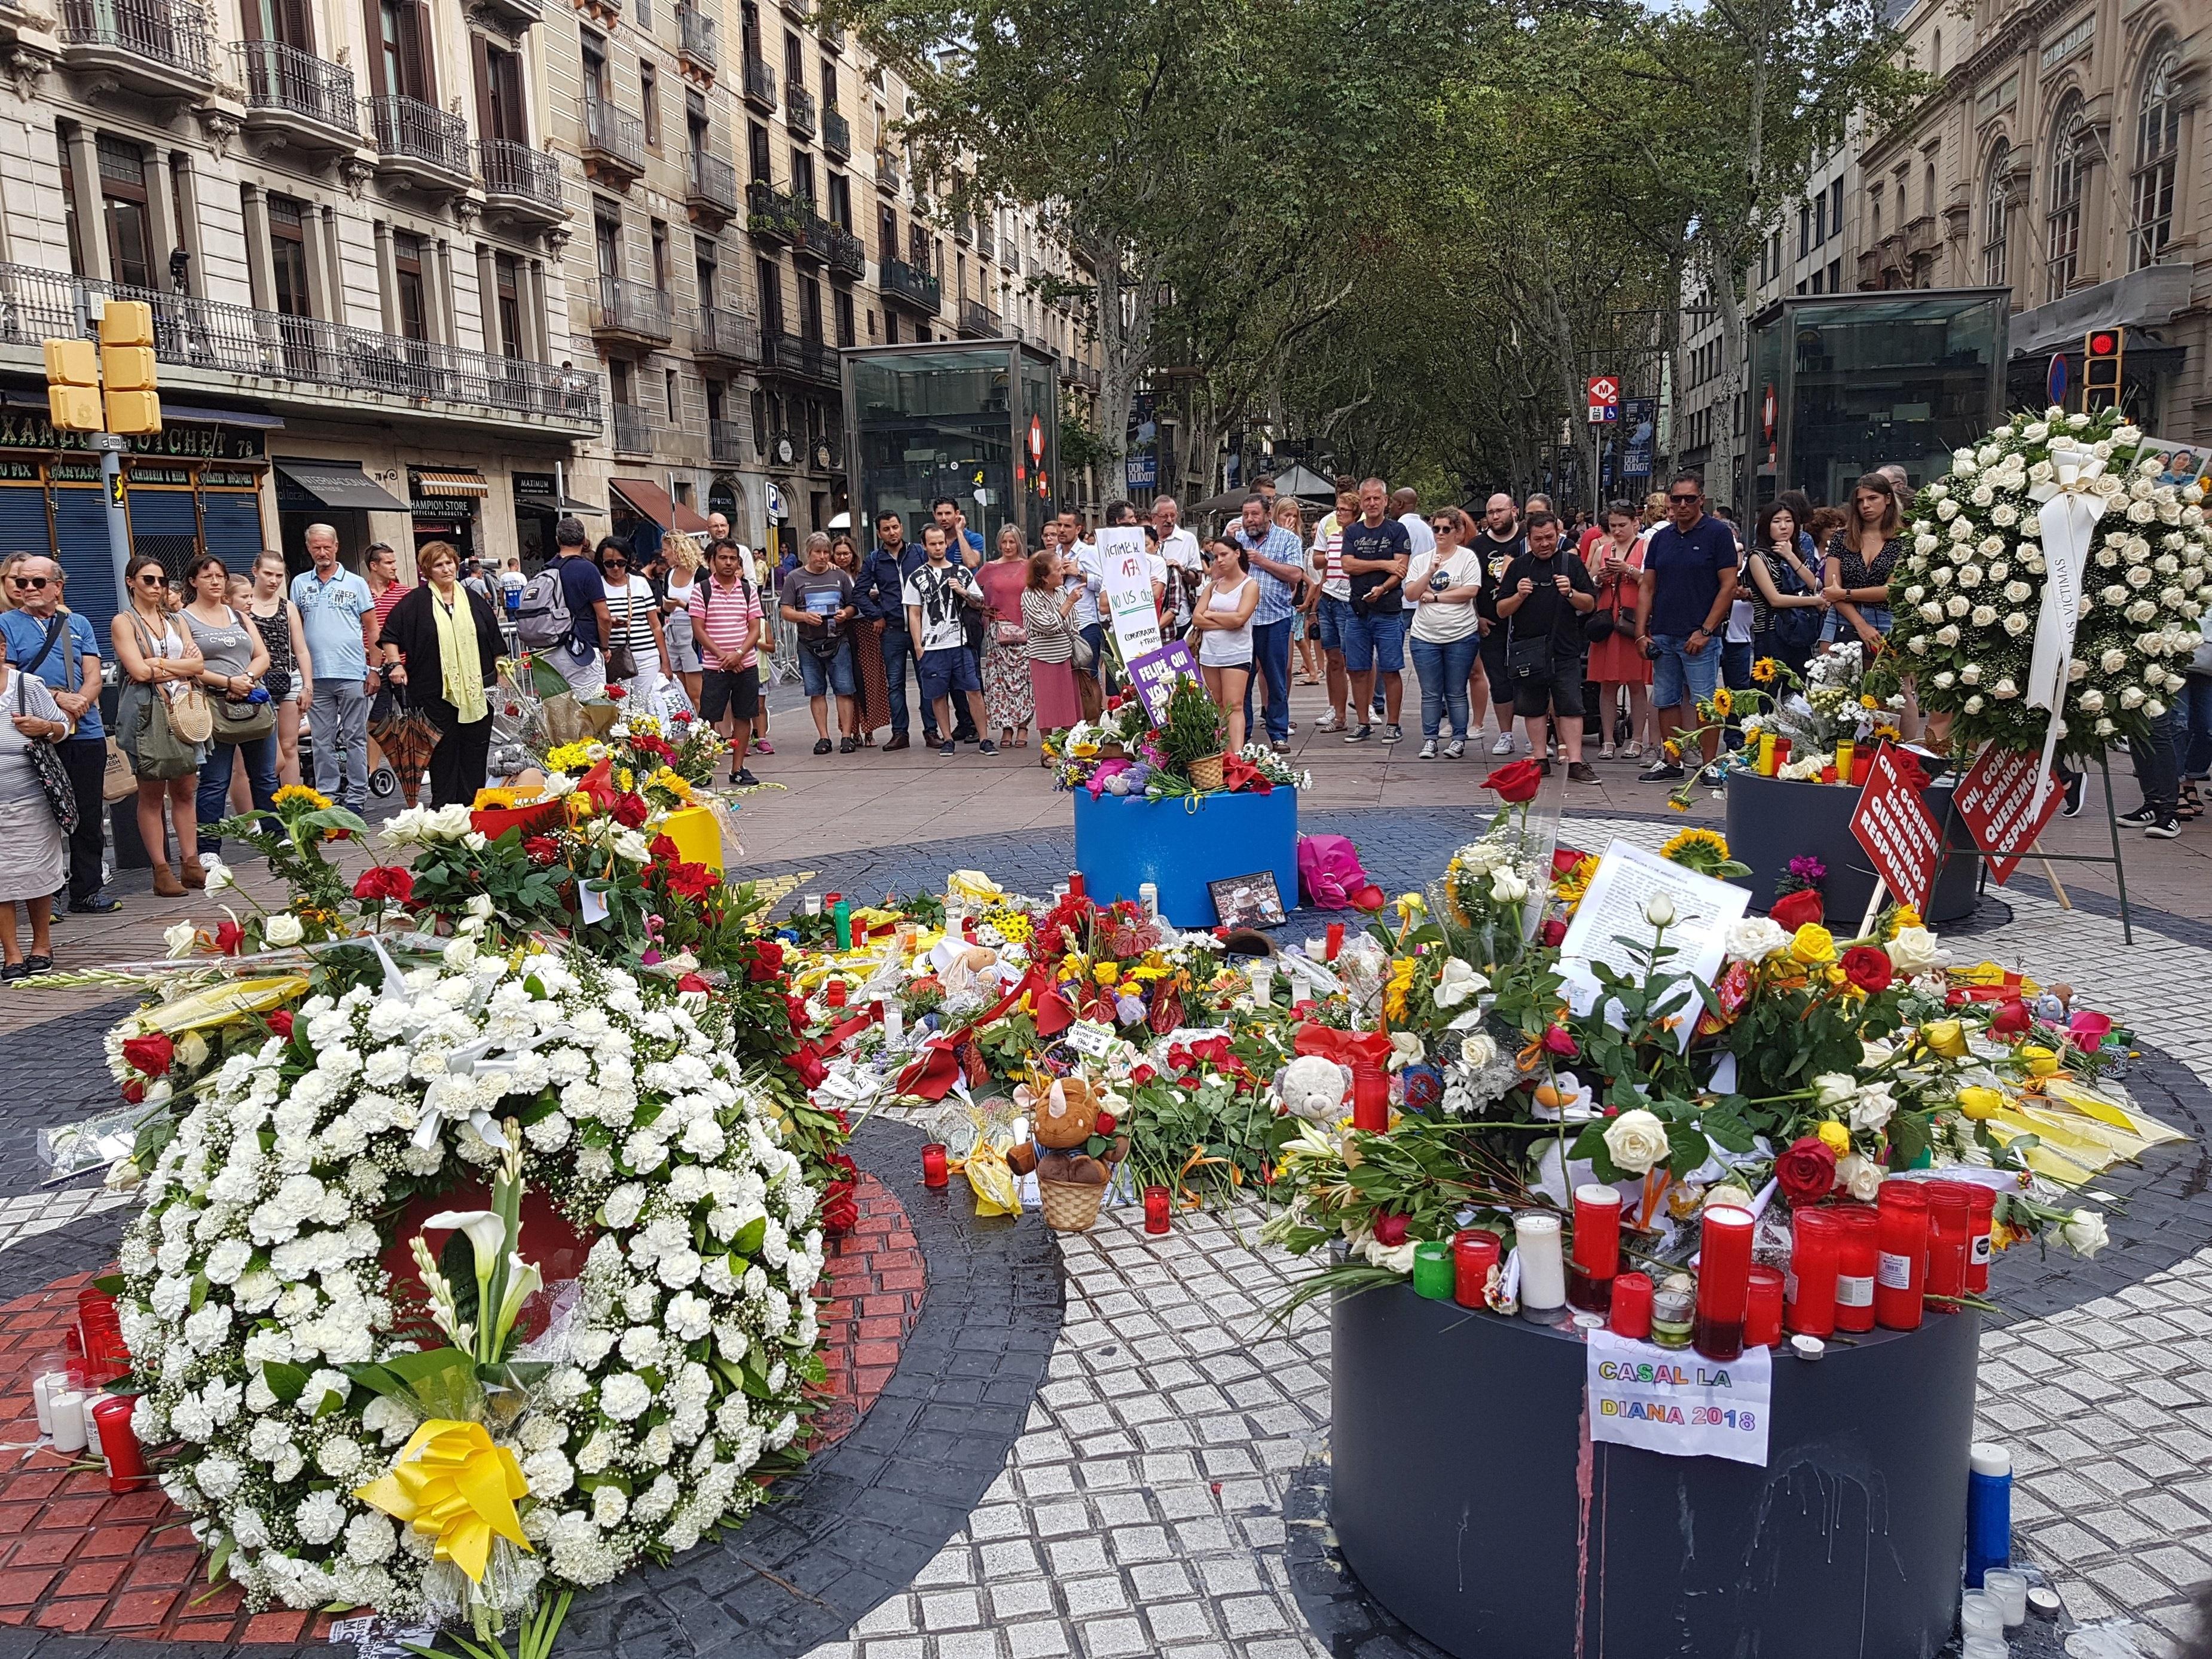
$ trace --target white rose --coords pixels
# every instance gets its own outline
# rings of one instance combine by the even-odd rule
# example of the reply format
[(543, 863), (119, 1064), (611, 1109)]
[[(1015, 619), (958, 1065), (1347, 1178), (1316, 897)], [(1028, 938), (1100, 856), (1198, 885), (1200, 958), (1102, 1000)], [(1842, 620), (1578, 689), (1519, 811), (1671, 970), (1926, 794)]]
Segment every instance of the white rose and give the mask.
[(2023, 612), (2014, 611), (2004, 618), (2003, 626), (2008, 635), (2017, 637), (2026, 633), (2031, 624), (2028, 617)]
[(218, 859), (206, 861), (204, 866), (205, 891), (211, 893), (219, 891), (235, 884), (235, 878), (229, 866)]
[(1655, 891), (1644, 902), (1643, 913), (1647, 923), (1656, 929), (1662, 929), (1672, 926), (1677, 919), (1677, 913), (1670, 897), (1662, 891)]
[(1432, 1002), (1442, 1008), (1457, 1007), (1488, 988), (1489, 982), (1485, 975), (1459, 957), (1446, 958), (1437, 987), (1432, 994)]
[(1612, 1163), (1627, 1175), (1643, 1175), (1668, 1154), (1668, 1145), (1664, 1126), (1652, 1111), (1635, 1107), (1614, 1118), (1604, 1132), (1603, 1138)]
[(298, 945), (304, 937), (304, 927), (298, 917), (288, 912), (281, 912), (265, 918), (263, 929), (264, 939), (272, 947), (285, 948)]
[(1886, 947), (1894, 969), (1899, 975), (1909, 979), (1948, 964), (1948, 952), (1931, 932), (1918, 927), (1902, 928)]
[(2050, 435), (2050, 427), (2045, 421), (2030, 422), (2021, 432), (2021, 438), (2030, 443), (2041, 442)]
[(479, 948), (473, 938), (458, 937), (448, 941), (443, 949), (442, 958), (446, 967), (457, 972), (466, 972), (477, 961)]
[(2084, 1207), (2075, 1209), (2059, 1228), (2061, 1240), (2077, 1255), (2086, 1258), (2092, 1257), (2110, 1241), (2102, 1212)]
[(1509, 868), (1501, 868), (1493, 873), (1492, 879), (1492, 896), (1500, 903), (1516, 903), (1526, 898), (1529, 890), (1527, 882), (1518, 872)]
[(1729, 957), (1753, 963), (1789, 947), (1793, 934), (1767, 916), (1743, 919), (1729, 926), (1725, 945)]
[(1877, 1196), (1883, 1177), (1881, 1169), (1872, 1161), (1855, 1152), (1847, 1154), (1838, 1160), (1837, 1167), (1838, 1182), (1853, 1199), (1862, 1202), (1873, 1201)]
[(1972, 611), (1969, 620), (1976, 628), (1986, 628), (1995, 625), (1997, 620), (1997, 613), (1993, 607), (1987, 605), (1978, 605)]
[(191, 921), (179, 921), (164, 929), (162, 934), (165, 953), (169, 959), (183, 959), (191, 955), (198, 941), (198, 930)]
[(1991, 694), (1997, 701), (2009, 700), (2018, 696), (2018, 688), (2013, 678), (2008, 676), (2002, 678), (1991, 688)]

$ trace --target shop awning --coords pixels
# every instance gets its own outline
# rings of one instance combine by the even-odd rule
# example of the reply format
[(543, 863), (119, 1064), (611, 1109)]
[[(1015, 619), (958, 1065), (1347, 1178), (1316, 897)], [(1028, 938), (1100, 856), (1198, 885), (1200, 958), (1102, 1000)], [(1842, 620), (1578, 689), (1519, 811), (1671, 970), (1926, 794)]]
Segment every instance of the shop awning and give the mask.
[(489, 485), (482, 472), (471, 470), (438, 470), (416, 469), (410, 471), (414, 492), (417, 496), (426, 498), (483, 497), (489, 495)]
[(518, 491), (514, 499), (518, 508), (546, 513), (599, 516), (606, 516), (606, 509), (592, 503), (564, 495), (556, 501), (550, 494)]
[(409, 512), (409, 502), (398, 499), (367, 477), (358, 461), (275, 457), (271, 459), (278, 477), (280, 507), (290, 510), (309, 510), (317, 506), (337, 509)]
[(163, 418), (198, 423), (222, 425), (244, 428), (270, 430), (283, 429), (286, 424), (282, 417), (268, 414), (171, 403), (164, 400)]
[(664, 531), (674, 530), (692, 533), (704, 533), (708, 527), (706, 520), (688, 506), (674, 501), (665, 490), (648, 480), (618, 477), (609, 479), (610, 488), (637, 514), (652, 520)]

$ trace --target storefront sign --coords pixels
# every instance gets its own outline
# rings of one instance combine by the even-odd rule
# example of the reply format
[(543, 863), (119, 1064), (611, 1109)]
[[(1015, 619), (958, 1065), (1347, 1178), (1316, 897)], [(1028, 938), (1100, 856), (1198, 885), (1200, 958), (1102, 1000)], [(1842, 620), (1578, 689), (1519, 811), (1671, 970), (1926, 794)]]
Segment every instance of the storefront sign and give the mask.
[(1993, 880), (2003, 885), (2061, 805), (2064, 794), (2054, 779), (2045, 789), (2040, 811), (2033, 810), (2040, 769), (2037, 755), (1991, 744), (1986, 747), (1960, 782), (1953, 799), (1976, 845), (1991, 855), (1986, 861)]
[[(185, 423), (166, 423), (161, 432), (125, 437), (126, 454), (231, 460), (259, 459), (264, 455), (262, 429)], [(86, 450), (89, 434), (56, 430), (44, 415), (19, 410), (0, 411), (0, 449)]]
[(1674, 1351), (1598, 1329), (1587, 1333), (1586, 1370), (1589, 1427), (1591, 1441), (1624, 1444), (1675, 1456), (1711, 1455), (1762, 1467), (1767, 1463), (1773, 1356), (1766, 1347), (1747, 1348), (1735, 1360), (1717, 1363), (1688, 1350)]
[(1855, 837), (1869, 854), (1875, 872), (1896, 899), (1924, 913), (1943, 852), (1942, 832), (1918, 793), (1900, 772), (1893, 747), (1886, 740), (1875, 757), (1850, 826)]
[(1160, 648), (1162, 638), (1153, 598), (1150, 564), (1141, 529), (1132, 525), (1102, 528), (1096, 538), (1110, 622), (1126, 663)]
[(1178, 678), (1187, 677), (1202, 684), (1200, 671), (1187, 643), (1177, 638), (1158, 650), (1126, 660), (1130, 680), (1152, 723), (1157, 726), (1164, 721), (1168, 701)]

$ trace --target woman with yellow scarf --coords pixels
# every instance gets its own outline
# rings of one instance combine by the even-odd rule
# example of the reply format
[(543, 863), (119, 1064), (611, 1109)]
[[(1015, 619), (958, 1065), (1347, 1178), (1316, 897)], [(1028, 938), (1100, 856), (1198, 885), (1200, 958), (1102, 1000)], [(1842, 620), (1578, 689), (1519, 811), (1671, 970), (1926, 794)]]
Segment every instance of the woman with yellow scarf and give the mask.
[(442, 541), (426, 544), (416, 555), (422, 581), (392, 610), (380, 641), (390, 681), (408, 686), (414, 706), (428, 714), (441, 735), (428, 764), (433, 806), (471, 804), (485, 781), (491, 729), (489, 687), (495, 682), (501, 641), (498, 623), (486, 599), (458, 581), (459, 556), (453, 546)]

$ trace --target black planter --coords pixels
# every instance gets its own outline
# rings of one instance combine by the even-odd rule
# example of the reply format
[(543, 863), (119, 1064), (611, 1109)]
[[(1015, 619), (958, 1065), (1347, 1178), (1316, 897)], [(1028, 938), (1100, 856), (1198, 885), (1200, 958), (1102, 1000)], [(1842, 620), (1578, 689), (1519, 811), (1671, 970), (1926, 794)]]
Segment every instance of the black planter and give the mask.
[[(1870, 861), (1849, 827), (1862, 792), (1842, 786), (1782, 781), (1736, 771), (1729, 775), (1727, 787), (1727, 836), (1732, 857), (1751, 866), (1751, 875), (1738, 881), (1752, 891), (1751, 908), (1762, 914), (1772, 903), (1777, 880), (1787, 874), (1790, 860), (1809, 854), (1820, 859), (1828, 871), (1822, 886), (1826, 919), (1832, 927), (1855, 928), (1872, 896), (1876, 879)], [(1973, 843), (1962, 822), (1950, 810), (1953, 785), (1948, 779), (1930, 784), (1922, 798), (1953, 848), (1968, 849), (1968, 854), (1945, 859), (1923, 917), (1931, 924), (1958, 921), (1971, 914), (1975, 903), (1978, 859), (1970, 855)]]
[(1767, 1654), (1796, 1659), (1929, 1659), (1954, 1630), (1961, 1581), (1979, 1320), (1974, 1313), (1934, 1316), (1916, 1333), (1877, 1332), (1814, 1362), (1777, 1355), (1766, 1467), (1585, 1441), (1585, 1348), (1575, 1332), (1470, 1311), (1394, 1286), (1341, 1299), (1334, 1307), (1331, 1521), (1345, 1558), (1376, 1602), (1455, 1659), (1553, 1659), (1612, 1654), (1701, 1659)]

